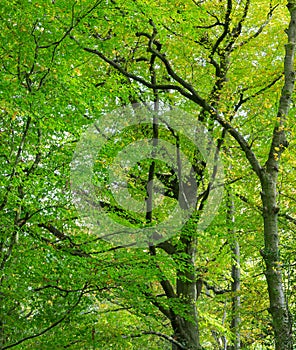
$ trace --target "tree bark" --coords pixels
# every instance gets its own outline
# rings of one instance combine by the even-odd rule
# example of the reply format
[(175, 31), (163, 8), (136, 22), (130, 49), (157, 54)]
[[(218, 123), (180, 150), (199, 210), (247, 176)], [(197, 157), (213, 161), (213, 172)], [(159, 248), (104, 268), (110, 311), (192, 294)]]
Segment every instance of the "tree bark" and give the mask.
[[(184, 253), (188, 256), (182, 259), (182, 264), (183, 268), (177, 272), (177, 283), (176, 293), (179, 300), (182, 300), (182, 305), (184, 305), (187, 313), (186, 318), (178, 315), (173, 319), (172, 326), (174, 330), (174, 337), (189, 350), (201, 350), (202, 348), (200, 344), (198, 321), (198, 314), (196, 304), (198, 295), (197, 292), (197, 288), (195, 266), (196, 244), (196, 240), (189, 235), (187, 236), (185, 231), (181, 237), (183, 248), (182, 257)], [(180, 350), (176, 345), (172, 345), (172, 350)]]
[[(281, 154), (287, 146), (287, 142), (285, 138), (285, 125), (291, 103), (291, 98), (294, 87), (294, 57), (296, 37), (296, 0), (289, 0), (287, 5), (290, 15), (290, 22), (288, 30), (288, 42), (285, 47), (286, 50), (284, 68), (285, 81), (280, 100), (276, 125), (274, 129), (269, 155), (266, 164), (262, 167), (248, 142), (240, 132), (228, 121), (224, 119), (223, 113), (220, 113), (216, 103), (207, 102), (191, 85), (175, 72), (166, 55), (161, 53), (154, 40), (157, 31), (153, 24), (153, 35), (137, 33), (139, 37), (143, 35), (149, 39), (148, 52), (157, 57), (164, 66), (169, 76), (175, 83), (165, 84), (158, 84), (154, 81), (150, 82), (141, 77), (125, 70), (121, 65), (105, 56), (101, 51), (84, 47), (85, 51), (95, 54), (127, 77), (151, 89), (171, 90), (178, 91), (182, 96), (198, 105), (221, 125), (238, 143), (240, 147), (260, 181), (262, 190), (261, 196), (263, 208), (264, 238), (265, 245), (262, 254), (266, 267), (265, 273), (268, 287), (269, 298), (275, 338), (275, 350), (292, 350), (292, 322), (289, 316), (289, 311), (286, 302), (280, 266), (278, 224), (277, 189), (277, 180)], [(177, 295), (187, 301), (189, 313), (192, 317), (191, 322), (181, 317), (170, 318), (177, 339), (189, 349), (200, 349), (197, 314), (195, 303), (196, 299), (195, 278), (192, 268), (195, 253), (192, 245), (188, 241), (187, 248), (188, 256), (186, 272), (180, 270), (177, 279)], [(222, 41), (230, 35), (231, 39), (227, 46), (227, 51), (219, 58), (226, 59), (225, 54), (230, 54), (236, 39), (241, 33), (241, 26), (248, 13), (249, 1), (246, 2), (244, 14), (240, 21), (236, 31), (229, 31), (231, 18), (232, 2), (228, 0), (228, 6), (225, 18), (224, 31), (212, 49), (211, 59), (216, 68), (218, 81), (213, 92), (222, 88), (226, 73), (219, 68), (225, 68), (225, 63), (220, 66), (213, 58)], [(236, 112), (241, 104), (247, 101), (246, 99), (240, 102), (233, 112)], [(188, 276), (188, 280), (182, 278)]]
[(229, 233), (231, 241), (231, 248), (233, 255), (233, 261), (231, 274), (232, 280), (231, 285), (232, 299), (231, 332), (232, 330), (233, 339), (232, 344), (230, 348), (232, 350), (241, 350), (240, 337), (240, 326), (241, 322), (240, 315), (240, 261), (240, 248), (239, 243), (237, 239), (236, 234), (234, 227), (235, 220), (234, 213), (234, 204), (233, 199), (231, 193), (228, 192), (228, 210), (227, 217), (228, 215)]
[(277, 123), (274, 129), (273, 136), (268, 159), (264, 167), (260, 171), (259, 176), (262, 189), (261, 195), (263, 207), (264, 233), (264, 250), (261, 252), (265, 262), (266, 268), (265, 275), (267, 281), (270, 305), (270, 312), (272, 316), (273, 326), (275, 338), (275, 350), (292, 350), (293, 345), (292, 332), (292, 321), (290, 317), (283, 284), (279, 252), (278, 215), (279, 209), (277, 205), (277, 191), (278, 171), (280, 163), (280, 156), (288, 144), (285, 133), (285, 126), (291, 103), (291, 99), (294, 88), (295, 75), (294, 68), (295, 45), (296, 39), (296, 0), (290, 0), (287, 6), (290, 13), (290, 24), (287, 32), (288, 36), (288, 42), (285, 46), (286, 54), (285, 52), (284, 70), (285, 82), (281, 94), (279, 107), (277, 117)]
[(241, 324), (240, 315), (240, 249), (238, 241), (235, 238), (232, 248), (234, 262), (232, 266), (232, 278), (231, 289), (233, 294), (232, 299), (232, 312), (231, 329), (234, 337), (233, 341), (232, 350), (241, 350), (240, 337), (240, 322)]
[(262, 177), (262, 194), (264, 229), (264, 243), (265, 241), (264, 251), (261, 252), (265, 262), (266, 268), (265, 275), (267, 281), (270, 305), (270, 309), (269, 310), (272, 316), (275, 339), (275, 350), (292, 350), (293, 345), (292, 336), (292, 324), (289, 316), (289, 312), (285, 297), (285, 294), (280, 263), (279, 250), (278, 219), (278, 211), (276, 199), (276, 174), (265, 173)]

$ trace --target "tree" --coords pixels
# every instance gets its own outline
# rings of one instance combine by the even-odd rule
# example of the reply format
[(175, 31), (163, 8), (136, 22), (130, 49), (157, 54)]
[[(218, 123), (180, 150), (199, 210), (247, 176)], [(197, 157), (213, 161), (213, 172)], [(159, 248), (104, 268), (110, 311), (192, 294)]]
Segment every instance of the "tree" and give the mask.
[[(95, 54), (128, 78), (137, 81), (147, 87), (156, 90), (176, 90), (184, 97), (192, 101), (202, 109), (199, 118), (202, 122), (206, 118), (211, 121), (215, 120), (236, 140), (253, 170), (256, 174), (261, 184), (262, 213), (264, 225), (264, 235), (265, 245), (262, 253), (266, 266), (265, 274), (268, 286), (271, 313), (275, 335), (275, 349), (292, 349), (292, 325), (286, 301), (280, 268), (278, 226), (277, 181), (281, 154), (288, 145), (285, 131), (287, 118), (291, 102), (291, 97), (294, 87), (294, 75), (295, 11), (295, 5), (293, 1), (289, 2), (287, 6), (290, 14), (290, 23), (287, 30), (288, 40), (286, 47), (284, 71), (284, 84), (281, 94), (274, 128), (270, 138), (271, 143), (266, 162), (262, 166), (244, 134), (236, 129), (232, 120), (243, 105), (250, 99), (275, 84), (278, 79), (273, 79), (254, 94), (245, 97), (242, 89), (235, 102), (230, 108), (226, 106), (228, 115), (221, 114), (221, 97), (229, 86), (227, 82), (231, 74), (229, 71), (233, 53), (237, 53), (237, 49), (242, 47), (255, 40), (262, 32), (266, 22), (256, 29), (253, 35), (244, 35), (244, 25), (247, 19), (251, 2), (247, 1), (242, 5), (242, 13), (235, 18), (234, 12), (236, 9), (232, 1), (228, 1), (225, 7), (220, 5), (220, 16), (210, 15), (217, 20), (212, 24), (199, 25), (196, 27), (202, 30), (204, 36), (192, 41), (198, 44), (198, 49), (204, 52), (207, 62), (215, 68), (215, 78), (210, 92), (206, 98), (201, 96), (202, 90), (196, 88), (192, 80), (186, 81), (186, 74), (178, 69), (178, 64), (174, 63), (174, 54), (164, 49), (163, 34), (158, 31), (159, 24), (154, 20), (150, 18), (151, 32), (138, 32), (134, 35), (147, 41), (147, 52), (162, 65), (164, 71), (173, 83), (166, 85), (155, 80), (151, 82), (129, 71), (134, 67), (124, 67), (116, 60), (109, 58), (100, 50), (83, 47), (86, 51)], [(183, 27), (171, 16), (176, 30), (167, 25), (162, 26), (177, 37), (188, 36), (188, 30), (185, 34)], [(268, 22), (277, 6), (273, 7), (270, 3), (270, 8), (267, 16)], [(210, 28), (218, 29), (218, 35), (208, 34)], [(207, 5), (199, 3), (195, 6), (202, 10)], [(192, 259), (194, 253), (189, 253), (191, 244), (189, 244), (186, 251)], [(196, 276), (187, 276), (189, 281), (196, 281)], [(134, 54), (138, 52), (137, 47), (133, 47)], [(193, 339), (198, 349), (198, 339)], [(199, 334), (196, 328), (194, 333)], [(183, 4), (184, 8), (189, 5)], [(191, 296), (195, 302), (195, 297)]]
[[(291, 275), (293, 251), (293, 168), (293, 120), (289, 111), (293, 86), (293, 68), (295, 3), (288, 2), (288, 14), (283, 5), (265, 1), (183, 1), (179, 3), (136, 1), (112, 1), (97, 1), (8, 3), (1, 10), (2, 106), (0, 159), (3, 170), (1, 181), (1, 296), (4, 301), (1, 316), (1, 348), (42, 348), (146, 348), (146, 337), (152, 350), (170, 345), (175, 349), (224, 348), (234, 346), (251, 348), (253, 342), (268, 348), (274, 339), (276, 349), (292, 349), (292, 323), (287, 304), (294, 313), (295, 301), (290, 293), (295, 283)], [(140, 249), (115, 246), (96, 237), (79, 220), (70, 199), (69, 166), (80, 132), (95, 120), (99, 110), (103, 115), (121, 105), (153, 102), (156, 109), (164, 103), (182, 106), (210, 131), (216, 141), (227, 172), (225, 181), (232, 199), (224, 202), (211, 227), (197, 235), (196, 226), (211, 189), (204, 162), (192, 149), (190, 140), (171, 129), (162, 127), (136, 131), (127, 129), (122, 146), (127, 146), (132, 137), (162, 138), (183, 149), (195, 169), (195, 182), (205, 190), (192, 217), (177, 235), (163, 242)], [(115, 219), (134, 226), (161, 221), (174, 201), (182, 183), (176, 181), (176, 172), (163, 162), (146, 160), (128, 172), (130, 191), (135, 199), (147, 196), (147, 182), (164, 187), (164, 212), (151, 207), (144, 216), (122, 210), (106, 190), (101, 206)], [(101, 154), (108, 166), (118, 150), (111, 138)], [(240, 264), (242, 268), (241, 291), (234, 285), (238, 280), (238, 243), (241, 249)], [(231, 314), (231, 299), (239, 309), (241, 324)], [(262, 275), (261, 256), (265, 262), (266, 289)], [(288, 43), (284, 54), (285, 30), (289, 22)], [(279, 246), (279, 233), (284, 237), (286, 245)], [(290, 282), (286, 296), (283, 279)], [(96, 170), (104, 170), (104, 164), (97, 163)], [(104, 183), (106, 177), (98, 176), (96, 181)], [(269, 326), (272, 318), (274, 337)], [(265, 299), (269, 295), (270, 308)], [(282, 61), (285, 55), (284, 75)], [(291, 146), (287, 146), (286, 133)]]

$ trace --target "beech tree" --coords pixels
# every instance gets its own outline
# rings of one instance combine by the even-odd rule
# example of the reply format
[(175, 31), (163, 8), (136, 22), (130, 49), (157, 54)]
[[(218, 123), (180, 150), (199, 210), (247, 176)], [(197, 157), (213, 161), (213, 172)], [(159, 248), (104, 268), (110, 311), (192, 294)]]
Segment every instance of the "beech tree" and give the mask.
[[(146, 41), (146, 58), (148, 62), (155, 59), (163, 70), (161, 77), (152, 81), (143, 79), (141, 75), (134, 73), (135, 67), (129, 61), (125, 66), (120, 63), (120, 58), (114, 59), (108, 57), (103, 51), (84, 46), (84, 50), (98, 56), (129, 79), (136, 81), (149, 88), (156, 90), (174, 90), (200, 107), (199, 120), (209, 123), (215, 120), (236, 140), (253, 170), (259, 179), (261, 186), (262, 214), (264, 226), (264, 247), (261, 251), (266, 266), (265, 275), (267, 281), (271, 312), (275, 337), (275, 349), (287, 349), (292, 348), (292, 323), (286, 301), (280, 265), (279, 249), (277, 183), (281, 154), (288, 145), (286, 138), (286, 126), (294, 84), (295, 7), (294, 2), (288, 2), (287, 6), (290, 14), (290, 23), (286, 31), (288, 36), (284, 64), (284, 82), (279, 101), (274, 127), (269, 137), (271, 144), (264, 162), (260, 161), (243, 131), (237, 128), (234, 120), (247, 102), (275, 84), (277, 77), (263, 83), (257, 91), (246, 96), (245, 91), (249, 89), (234, 85), (239, 93), (237, 98), (234, 94), (232, 105), (224, 106), (221, 100), (228, 92), (233, 91), (230, 87), (233, 67), (239, 55), (238, 50), (253, 44), (267, 26), (277, 6), (269, 3), (269, 9), (266, 14), (267, 20), (259, 26), (253, 23), (251, 28), (247, 22), (248, 16), (252, 10), (252, 4), (249, 0), (242, 4), (229, 1), (225, 4), (214, 4), (220, 9), (216, 13), (208, 11), (206, 2), (195, 3), (196, 18), (201, 19), (197, 26), (194, 22), (195, 38), (191, 28), (185, 28), (179, 23), (188, 19), (181, 16), (177, 19), (171, 16), (168, 24), (163, 25), (157, 16), (154, 20), (154, 13), (150, 14), (151, 31), (137, 31), (135, 35), (144, 47)], [(211, 87), (208, 94), (201, 88), (198, 79), (188, 79), (185, 72), (179, 68), (181, 63), (171, 52), (167, 42), (164, 38), (164, 31), (177, 38), (189, 37), (193, 47), (197, 47), (195, 57), (202, 56), (204, 66), (210, 66), (215, 71)], [(186, 335), (182, 335), (182, 329), (177, 331), (178, 337), (185, 338), (190, 333), (196, 334), (195, 338), (185, 342), (189, 348), (200, 348), (198, 337), (198, 326), (191, 333), (186, 325)], [(142, 50), (135, 46), (130, 46), (129, 50), (133, 52), (135, 63), (141, 59), (135, 55)], [(192, 242), (187, 243), (186, 251), (191, 259), (195, 257), (191, 253)], [(261, 54), (269, 55), (267, 42)], [(163, 79), (164, 73), (171, 84), (164, 84)], [(188, 281), (195, 282), (196, 276), (188, 276)], [(202, 15), (202, 11), (207, 11), (209, 21)], [(183, 3), (183, 14), (187, 9), (188, 4)], [(196, 295), (190, 295), (191, 299), (195, 302)], [(194, 57), (195, 52), (193, 48), (191, 53)], [(169, 45), (174, 45), (174, 38)], [(254, 52), (257, 57), (261, 52)], [(178, 8), (177, 13), (182, 12)], [(253, 30), (253, 34), (247, 33)], [(226, 116), (224, 111), (226, 106)]]
[[(295, 308), (293, 268), (294, 232), (294, 134), (293, 111), (295, 25), (296, 3), (245, 0), (160, 2), (111, 0), (97, 1), (8, 3), (1, 10), (2, 107), (0, 160), (2, 168), (0, 208), (1, 214), (1, 348), (101, 348), (136, 349), (146, 347), (149, 338), (149, 349), (227, 349), (260, 348), (293, 349), (292, 328)], [(202, 232), (196, 230), (200, 217), (205, 214), (210, 195), (215, 189), (206, 171), (207, 163), (183, 134), (158, 122), (152, 123), (150, 129), (127, 130), (119, 146), (114, 138), (108, 139), (95, 166), (97, 184), (107, 182), (106, 171), (121, 148), (126, 147), (134, 137), (166, 140), (185, 153), (193, 166), (195, 187), (202, 190), (191, 217), (179, 232), (166, 240), (139, 248), (105, 242), (82, 222), (71, 200), (70, 185), (70, 164), (82, 131), (118, 107), (137, 103), (144, 105), (151, 103), (156, 110), (163, 105), (177, 106), (190, 115), (211, 134), (224, 165), (225, 198), (211, 226)], [(143, 215), (124, 210), (108, 191), (108, 182), (100, 199), (101, 208), (114, 219), (130, 226), (152, 225), (166, 218), (168, 210), (177, 200), (182, 183), (172, 168), (160, 161), (148, 159), (142, 161), (128, 173), (129, 190), (135, 200), (146, 198), (147, 208)], [(153, 207), (148, 187), (162, 183), (165, 206), (162, 211)]]

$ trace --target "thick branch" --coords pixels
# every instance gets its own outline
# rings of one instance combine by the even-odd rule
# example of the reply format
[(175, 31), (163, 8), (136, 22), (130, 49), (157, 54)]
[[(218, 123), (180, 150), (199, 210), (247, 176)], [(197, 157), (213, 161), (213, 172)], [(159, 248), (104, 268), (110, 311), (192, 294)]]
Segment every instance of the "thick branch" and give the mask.
[(251, 166), (258, 176), (260, 175), (261, 169), (259, 162), (245, 138), (229, 122), (225, 121), (223, 117), (216, 108), (215, 108), (203, 99), (188, 82), (184, 81), (174, 70), (165, 55), (153, 48), (150, 39), (150, 43), (148, 50), (162, 61), (165, 66), (168, 73), (179, 85), (171, 84), (153, 84), (138, 76), (132, 73), (127, 72), (122, 66), (107, 57), (101, 52), (97, 50), (84, 47), (83, 49), (88, 52), (92, 53), (103, 59), (107, 63), (113, 67), (125, 76), (136, 81), (153, 90), (175, 90), (185, 97), (196, 103), (206, 111), (210, 112), (214, 119), (216, 119), (236, 140), (244, 151)]
[[(151, 89), (156, 90), (174, 90), (179, 92), (180, 94), (194, 102), (195, 102), (204, 107), (206, 107), (205, 101), (202, 98), (195, 94), (190, 93), (183, 89), (181, 86), (172, 84), (155, 84), (155, 85), (148, 81), (132, 73), (127, 72), (123, 67), (114, 61), (108, 58), (102, 53), (97, 50), (88, 48), (84, 48), (85, 51), (95, 54), (101, 58), (107, 63), (128, 78), (138, 82)], [(184, 81), (185, 85), (190, 85), (188, 84)], [(175, 73), (172, 75), (175, 76)]]
[(268, 159), (266, 163), (266, 166), (269, 172), (275, 169), (277, 170), (281, 154), (288, 145), (286, 138), (285, 131), (285, 127), (286, 119), (288, 115), (290, 108), (292, 99), (292, 95), (294, 88), (295, 79), (294, 64), (295, 53), (296, 37), (296, 6), (294, 3), (290, 2), (288, 6), (290, 13), (291, 18), (288, 30), (288, 42), (285, 46), (284, 75), (285, 79), (281, 94), (279, 107), (277, 117), (277, 123), (274, 129), (272, 141)]

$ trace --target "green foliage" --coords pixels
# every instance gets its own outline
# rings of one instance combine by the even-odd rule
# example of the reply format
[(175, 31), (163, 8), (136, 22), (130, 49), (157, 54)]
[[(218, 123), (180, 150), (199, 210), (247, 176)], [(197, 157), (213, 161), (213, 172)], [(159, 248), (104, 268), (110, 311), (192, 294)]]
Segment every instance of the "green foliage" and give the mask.
[[(173, 327), (175, 317), (194, 325), (193, 303), (198, 312), (200, 343), (206, 349), (221, 348), (224, 341), (230, 344), (234, 341), (232, 303), (234, 295), (240, 295), (240, 332), (242, 349), (271, 349), (274, 341), (269, 310), (268, 292), (264, 275), (265, 268), (260, 250), (264, 246), (260, 181), (252, 171), (243, 151), (233, 139), (213, 118), (210, 111), (191, 99), (193, 89), (242, 134), (259, 161), (264, 164), (268, 157), (273, 130), (276, 123), (280, 91), (282, 83), (285, 31), (289, 19), (283, 3), (276, 4), (272, 1), (237, 1), (232, 4), (231, 16), (227, 16), (227, 1), (114, 1), (41, 1), (2, 1), (0, 9), (0, 51), (1, 59), (0, 82), (0, 190), (0, 267), (0, 347), (22, 349), (170, 349), (170, 336), (178, 340)], [(196, 233), (196, 223), (202, 211), (197, 211), (178, 234), (156, 247), (134, 248), (115, 246), (97, 237), (80, 219), (71, 201), (70, 180), (70, 163), (81, 133), (95, 120), (116, 108), (138, 102), (156, 101), (176, 105), (193, 114), (211, 133), (219, 146), (226, 173), (225, 183), (234, 195), (234, 219), (229, 221), (227, 215), (229, 204), (225, 198), (212, 224), (206, 231)], [(294, 105), (284, 127), (291, 146), (282, 155), (278, 186), (280, 211), (279, 215), (280, 249), (285, 289), (291, 313), (296, 314), (295, 285), (295, 148)], [(147, 225), (147, 216), (120, 208), (110, 191), (108, 170), (118, 152), (140, 138), (153, 138), (152, 127), (141, 130), (126, 129), (120, 140), (109, 139), (101, 150), (94, 167), (94, 182), (111, 218), (127, 225)], [(162, 205), (153, 210), (151, 226), (166, 219), (176, 202), (177, 183), (175, 174), (169, 165), (160, 160), (155, 161), (155, 186), (161, 194), (156, 198)], [(147, 180), (153, 159), (143, 159), (125, 173), (129, 192), (135, 200), (145, 201)], [(196, 153), (186, 135), (179, 135), (182, 151), (195, 166), (200, 190), (206, 191), (211, 177), (204, 170), (201, 155)], [(235, 258), (231, 247), (235, 241), (240, 245), (241, 290), (233, 293), (231, 271)], [(159, 138), (176, 145), (176, 138), (168, 129), (159, 128)], [(195, 300), (188, 289), (199, 282), (203, 285)], [(155, 77), (158, 88), (151, 89)]]

